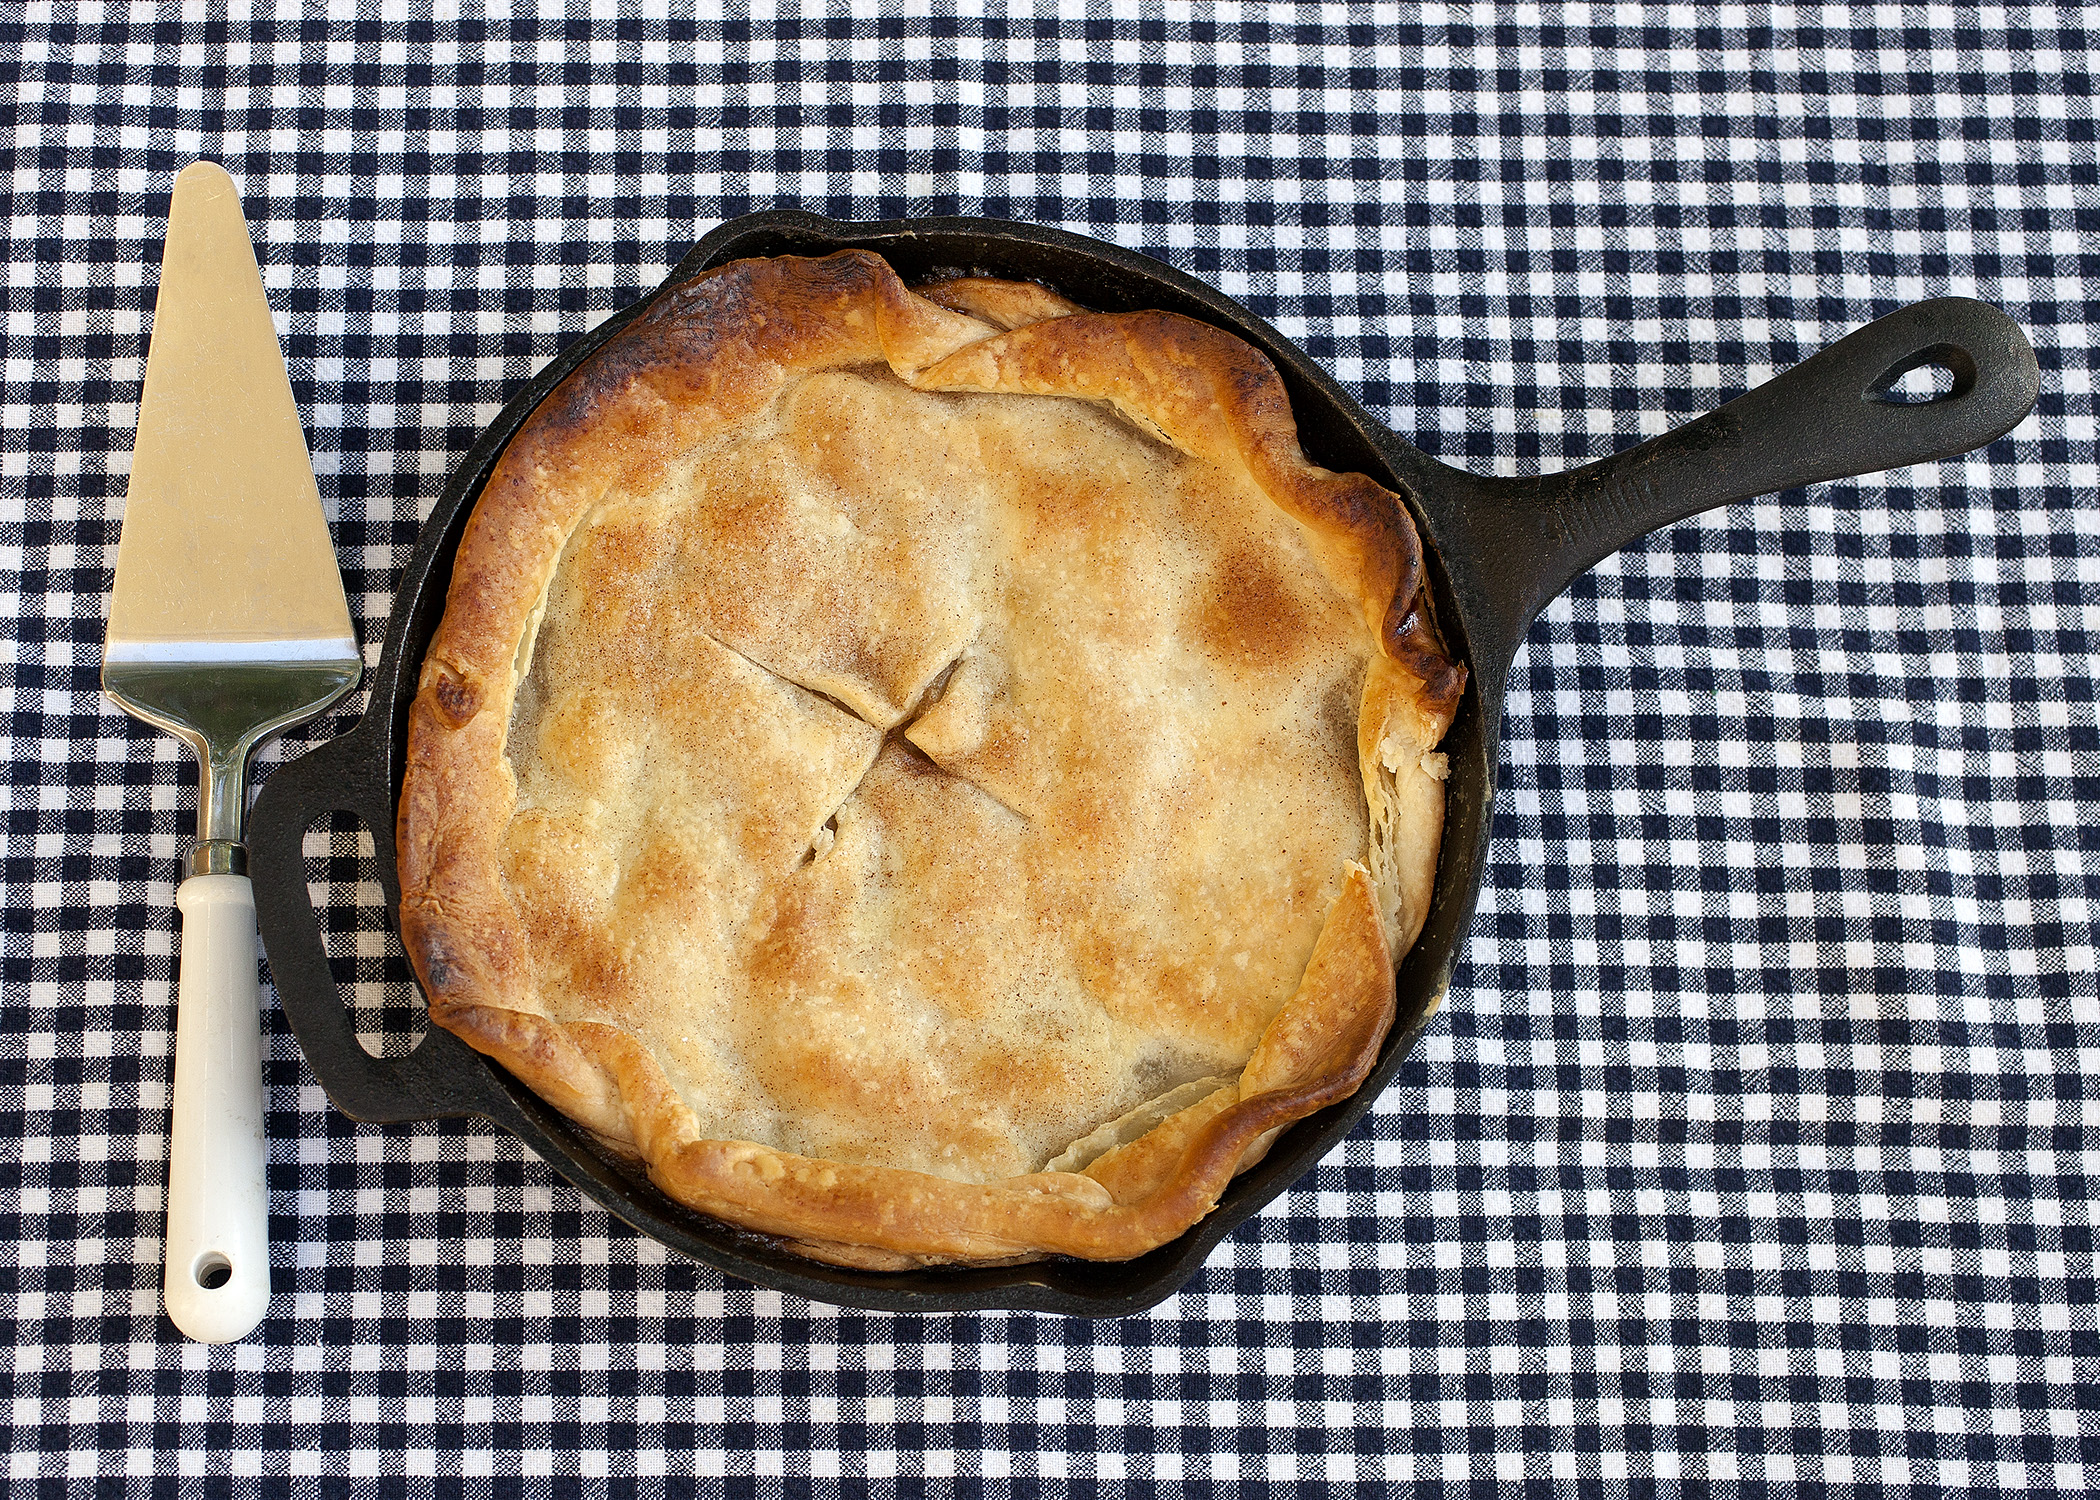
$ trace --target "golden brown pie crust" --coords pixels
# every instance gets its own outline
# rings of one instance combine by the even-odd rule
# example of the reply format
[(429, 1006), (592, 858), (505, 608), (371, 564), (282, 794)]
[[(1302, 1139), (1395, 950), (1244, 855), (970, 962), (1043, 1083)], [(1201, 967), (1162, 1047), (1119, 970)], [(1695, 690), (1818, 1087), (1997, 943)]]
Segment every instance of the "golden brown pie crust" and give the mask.
[(507, 448), (470, 518), (412, 710), (398, 833), (403, 935), (433, 1016), (612, 1145), (637, 1153), (669, 1196), (828, 1261), (879, 1269), (1063, 1255), (1128, 1259), (1185, 1232), (1285, 1126), (1356, 1091), (1394, 1018), (1393, 970), (1425, 920), (1443, 817), (1441, 741), (1466, 679), (1439, 641), (1415, 529), (1401, 500), (1369, 479), (1309, 464), (1274, 367), (1231, 335), (1170, 313), (1093, 314), (1040, 286), (978, 279), (907, 289), (880, 257), (851, 253), (731, 263), (663, 294), (544, 401)]

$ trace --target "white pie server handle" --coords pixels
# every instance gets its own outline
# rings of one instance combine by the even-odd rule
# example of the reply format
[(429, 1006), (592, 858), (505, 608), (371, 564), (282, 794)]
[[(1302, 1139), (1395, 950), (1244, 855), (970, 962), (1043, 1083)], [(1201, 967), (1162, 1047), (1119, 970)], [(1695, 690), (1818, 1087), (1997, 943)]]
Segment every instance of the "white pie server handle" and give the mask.
[(182, 929), (166, 1224), (164, 1298), (169, 1317), (188, 1338), (207, 1343), (229, 1343), (249, 1334), (266, 1313), (270, 1290), (255, 913), (252, 886), (247, 876), (216, 874), (189, 877), (177, 889)]

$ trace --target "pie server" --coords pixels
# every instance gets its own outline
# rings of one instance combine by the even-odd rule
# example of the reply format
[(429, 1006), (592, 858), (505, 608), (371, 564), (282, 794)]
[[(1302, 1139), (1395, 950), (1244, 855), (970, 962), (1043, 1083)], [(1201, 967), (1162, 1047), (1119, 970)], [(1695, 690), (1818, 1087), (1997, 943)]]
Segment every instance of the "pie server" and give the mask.
[(326, 709), (358, 680), (362, 663), (299, 419), (236, 189), (222, 167), (198, 161), (176, 178), (105, 640), (102, 689), (126, 712), (184, 740), (200, 759), (198, 832), (176, 897), (182, 928), (166, 1223), (164, 1298), (171, 1321), (192, 1339), (217, 1344), (245, 1336), (265, 1314), (270, 1293), (254, 904), (242, 841), (247, 755), (262, 738)]
[[(1351, 1130), (1395, 1074), (1445, 993), (1467, 937), (1490, 838), (1504, 679), (1536, 613), (1582, 571), (1644, 533), (1711, 507), (1764, 493), (1958, 455), (2006, 434), (2035, 403), (2039, 370), (2024, 335), (2001, 312), (1975, 301), (1943, 298), (1895, 311), (1707, 417), (1572, 473), (1530, 478), (1481, 477), (1436, 462), (1374, 420), (1311, 359), (1226, 296), (1141, 254), (1054, 230), (966, 218), (847, 225), (792, 211), (732, 220), (702, 239), (665, 285), (734, 258), (866, 248), (884, 255), (909, 281), (973, 269), (1046, 282), (1096, 309), (1170, 309), (1232, 331), (1270, 356), (1289, 388), (1306, 450), (1324, 466), (1370, 474), (1406, 493), (1423, 535), (1441, 630), (1472, 676), (1444, 749), (1449, 755), (1447, 822), (1427, 926), (1399, 969), (1397, 1021), (1374, 1073), (1353, 1097), (1292, 1127), (1261, 1164), (1235, 1180), (1216, 1209), (1178, 1240), (1129, 1263), (1063, 1262), (894, 1274), (828, 1268), (677, 1205), (628, 1164), (447, 1032), (431, 1031), (408, 1056), (375, 1059), (359, 1045), (330, 974), (299, 856), (303, 830), (332, 810), (355, 812), (372, 832), (389, 909), (399, 908), (392, 842), (407, 723), (421, 658), (441, 612), (452, 556), (476, 496), (513, 433), (547, 393), (638, 311), (631, 308), (575, 342), (504, 409), (459, 465), (402, 577), (368, 712), (355, 731), (274, 772), (254, 811), (258, 911), (281, 1002), (314, 1070), (339, 1108), (369, 1122), (480, 1115), (513, 1132), (560, 1174), (641, 1232), (751, 1282), (826, 1302), (899, 1312), (1029, 1309), (1092, 1316), (1132, 1314), (1171, 1296), (1235, 1226), (1278, 1195)], [(1930, 401), (1902, 400), (1901, 378), (1926, 365), (1946, 371), (1949, 389)]]

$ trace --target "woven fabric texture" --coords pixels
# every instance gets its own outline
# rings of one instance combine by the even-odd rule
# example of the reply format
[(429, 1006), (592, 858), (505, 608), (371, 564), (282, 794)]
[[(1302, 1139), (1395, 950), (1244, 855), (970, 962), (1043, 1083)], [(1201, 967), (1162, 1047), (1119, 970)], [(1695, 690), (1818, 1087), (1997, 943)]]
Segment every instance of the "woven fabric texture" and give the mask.
[[(6, 326), (0, 332), (0, 721), (9, 767), (0, 930), (0, 1279), (9, 1474), (28, 1493), (632, 1494), (669, 1475), (697, 1493), (1214, 1495), (1352, 1490), (1929, 1494), (2078, 1488), (2100, 1473), (2093, 1197), (2100, 1184), (2100, 728), (2093, 703), (2100, 606), (2093, 383), (2099, 233), (2089, 12), (2061, 6), (885, 3), (733, 14), (654, 0), (0, 6)], [(1969, 457), (1739, 504), (1652, 534), (1584, 575), (1540, 616), (1510, 678), (1494, 850), (1453, 995), (1408, 1065), (1350, 1141), (1223, 1245), (1183, 1294), (1131, 1320), (856, 1314), (748, 1288), (634, 1235), (485, 1125), (360, 1126), (332, 1111), (265, 988), (274, 1311), (236, 1347), (187, 1345), (159, 1311), (162, 1200), (173, 1025), (174, 882), (195, 806), (186, 752), (98, 698), (100, 652), (170, 178), (197, 156), (223, 160), (243, 189), (367, 659), (376, 661), (396, 575), (452, 468), (504, 399), (573, 338), (648, 289), (715, 222), (786, 205), (851, 220), (966, 212), (1060, 226), (1152, 253), (1269, 318), (1398, 431), (1450, 463), (1505, 475), (1574, 466), (1679, 424), (1905, 302), (1955, 292), (1999, 303), (2029, 332), (2044, 372), (2040, 406), (2012, 435)], [(307, 865), (339, 976), (375, 1048), (408, 1046), (420, 1004), (383, 912), (367, 834), (345, 821), (311, 830)], [(261, 772), (353, 723), (357, 701), (263, 753)]]

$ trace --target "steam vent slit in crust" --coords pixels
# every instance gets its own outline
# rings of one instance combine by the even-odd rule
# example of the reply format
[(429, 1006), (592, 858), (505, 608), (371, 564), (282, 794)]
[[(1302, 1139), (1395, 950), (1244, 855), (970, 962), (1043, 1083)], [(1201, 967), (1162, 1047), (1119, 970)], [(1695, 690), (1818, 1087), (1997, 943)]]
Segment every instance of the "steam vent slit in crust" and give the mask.
[(549, 396), (509, 445), (468, 524), (413, 708), (399, 829), (404, 935), (436, 1020), (503, 1064), (682, 1202), (831, 1262), (881, 1269), (1061, 1256), (1127, 1259), (1180, 1236), (1286, 1125), (1355, 1092), (1393, 1021), (1395, 965), (1423, 924), (1443, 820), (1442, 739), (1465, 683), (1439, 638), (1415, 530), (1401, 499), (1369, 479), (1309, 463), (1274, 368), (1239, 339), (1172, 313), (1094, 314), (1034, 284), (967, 279), (909, 289), (871, 253), (734, 262), (665, 293)]

